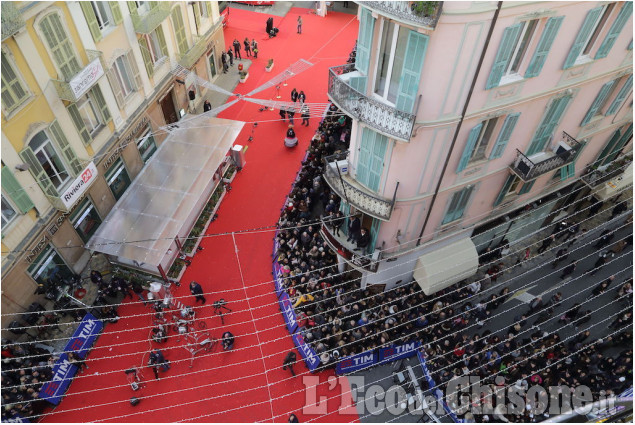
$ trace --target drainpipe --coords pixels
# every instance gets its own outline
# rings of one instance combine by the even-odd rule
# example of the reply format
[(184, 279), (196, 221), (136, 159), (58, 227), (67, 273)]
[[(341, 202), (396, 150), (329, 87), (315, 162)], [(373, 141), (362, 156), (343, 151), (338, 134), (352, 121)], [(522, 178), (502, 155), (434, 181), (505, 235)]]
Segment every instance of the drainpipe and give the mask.
[(476, 82), (478, 78), (491, 37), (503, 2), (499, 1), (490, 26), (471, 84), (468, 94), (461, 113), (461, 117), (454, 134), (443, 168), (432, 198), (430, 206), (427, 211), (425, 220), (418, 238), (416, 246), (419, 246), (428, 222), (442, 182), (454, 147), (463, 123)]

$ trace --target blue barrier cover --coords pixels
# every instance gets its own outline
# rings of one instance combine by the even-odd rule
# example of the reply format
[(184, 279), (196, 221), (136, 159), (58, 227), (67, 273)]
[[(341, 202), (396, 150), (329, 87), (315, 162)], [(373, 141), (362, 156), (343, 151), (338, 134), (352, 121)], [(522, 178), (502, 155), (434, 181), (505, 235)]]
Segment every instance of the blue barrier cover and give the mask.
[(364, 368), (372, 366), (376, 364), (378, 358), (377, 354), (375, 350), (370, 350), (357, 355), (347, 357), (342, 359), (337, 363), (336, 368), (336, 373), (341, 374), (355, 371)]
[(55, 405), (59, 404), (63, 395), (67, 389), (77, 371), (77, 367), (68, 362), (67, 352), (73, 351), (80, 357), (84, 359), (101, 331), (103, 330), (103, 323), (90, 313), (87, 313), (82, 320), (65, 347), (64, 352), (56, 362), (52, 368), (53, 376), (51, 381), (43, 385), (39, 395), (43, 399)]
[(12, 417), (4, 420), (1, 422), (10, 423), (30, 423), (30, 421), (22, 416), (18, 414), (17, 414)]
[(53, 376), (52, 380), (43, 385), (39, 393), (39, 397), (55, 405), (59, 404), (63, 395), (67, 389), (77, 371), (77, 367), (67, 362), (69, 361), (66, 353), (63, 353), (53, 367)]
[(284, 291), (284, 289), (282, 285), (282, 273), (280, 265), (275, 261), (274, 260), (273, 266), (273, 270), (274, 284), (277, 297), (280, 298), (280, 297)]
[(404, 358), (410, 357), (418, 353), (418, 349), (421, 345), (419, 341), (412, 341), (414, 342), (409, 342), (399, 345), (392, 345), (386, 348), (379, 348), (378, 361), (381, 363), (385, 363), (393, 361)]
[(103, 330), (103, 323), (90, 313), (87, 313), (82, 320), (65, 347), (64, 352), (74, 351), (80, 358), (84, 359), (101, 331)]
[[(436, 384), (432, 378), (429, 370), (424, 356), (421, 350), (417, 351), (417, 355), (424, 373), (424, 376), (430, 388), (431, 389), (435, 388)], [(462, 423), (463, 421), (459, 419), (453, 411), (452, 411), (444, 400), (443, 392), (439, 389), (434, 389), (433, 393), (437, 399), (441, 402), (443, 408), (448, 414), (452, 420), (456, 423)]]
[(289, 297), (287, 293), (283, 292), (279, 299), (280, 306), (285, 322), (290, 334), (294, 333), (297, 327), (297, 323), (296, 316), (293, 306)]
[(292, 338), (296, 347), (304, 359), (307, 367), (310, 371), (314, 371), (320, 364), (320, 360), (316, 352), (312, 349), (310, 345), (305, 342), (303, 335), (299, 333), (294, 333)]

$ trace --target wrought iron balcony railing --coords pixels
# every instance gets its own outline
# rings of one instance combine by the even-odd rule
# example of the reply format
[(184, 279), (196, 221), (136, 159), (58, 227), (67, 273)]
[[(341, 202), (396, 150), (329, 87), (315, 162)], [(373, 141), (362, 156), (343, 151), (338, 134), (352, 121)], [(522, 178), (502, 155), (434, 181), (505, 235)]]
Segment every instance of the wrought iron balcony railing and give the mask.
[(542, 152), (529, 158), (517, 149), (517, 158), (510, 167), (511, 171), (519, 177), (525, 182), (531, 181), (546, 173), (560, 168), (572, 162), (576, 157), (581, 145), (571, 136), (563, 131), (563, 141), (557, 144), (553, 152)]
[(381, 258), (381, 250), (374, 251), (374, 253), (359, 253), (354, 251), (354, 244), (346, 241), (347, 234), (345, 232), (338, 236), (333, 232), (329, 223), (323, 220), (320, 232), (325, 241), (330, 245), (332, 249), (342, 256), (351, 266), (362, 271), (367, 271), (376, 272)]
[(222, 20), (219, 19), (203, 36), (194, 36), (194, 43), (188, 51), (180, 57), (179, 62), (180, 65), (187, 69), (191, 68), (198, 60), (208, 49), (210, 36), (222, 25)]
[(395, 202), (396, 190), (392, 200), (379, 197), (370, 192), (346, 173), (342, 173), (341, 169), (338, 170), (337, 161), (345, 160), (346, 154), (335, 155), (324, 158), (324, 171), (323, 176), (327, 183), (338, 195), (359, 210), (366, 214), (385, 221), (390, 220), (393, 207)]
[(169, 1), (159, 1), (157, 2), (153, 2), (154, 5), (148, 12), (140, 14), (138, 10), (131, 13), (131, 17), (135, 32), (142, 34), (149, 34), (153, 31), (169, 16), (173, 2)]
[(584, 175), (582, 175), (581, 179), (589, 188), (594, 189), (600, 185), (609, 181), (623, 174), (632, 162), (632, 155), (615, 161), (602, 168), (594, 169), (590, 167), (586, 170)]
[[(87, 48), (86, 53), (88, 57), (88, 63), (78, 72), (67, 81), (53, 79), (52, 82), (57, 91), (60, 98), (72, 102), (77, 102), (81, 96), (76, 93), (85, 93), (87, 87), (92, 87), (105, 72), (102, 55), (102, 51), (88, 50)], [(78, 76), (82, 76), (81, 81), (76, 81)], [(97, 64), (92, 62), (99, 59)]]
[(330, 68), (328, 94), (335, 103), (349, 115), (363, 122), (386, 136), (409, 142), (415, 121), (415, 115), (398, 110), (392, 106), (367, 97), (352, 87), (342, 76), (355, 70), (352, 65), (348, 64)]
[[(435, 28), (442, 11), (442, 2), (401, 1), (359, 1), (360, 4), (374, 11), (403, 22), (430, 28)], [(419, 6), (423, 9), (426, 7), (432, 7), (430, 11), (424, 10), (419, 11)]]
[(1, 4), (1, 16), (0, 14), (2, 41), (3, 41), (19, 32), (23, 28), (25, 27), (25, 22), (20, 11), (16, 6), (16, 2), (2, 1)]

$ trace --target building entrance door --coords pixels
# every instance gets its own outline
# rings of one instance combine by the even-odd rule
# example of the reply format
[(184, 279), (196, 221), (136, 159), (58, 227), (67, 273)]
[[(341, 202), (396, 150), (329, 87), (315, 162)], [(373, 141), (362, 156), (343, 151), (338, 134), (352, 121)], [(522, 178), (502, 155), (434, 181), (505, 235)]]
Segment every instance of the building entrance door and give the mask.
[(172, 90), (165, 96), (160, 102), (165, 121), (166, 124), (170, 124), (178, 121), (178, 116), (174, 104), (172, 94)]
[(212, 79), (217, 76), (217, 72), (215, 58), (214, 49), (213, 49), (209, 52), (208, 59), (210, 74)]

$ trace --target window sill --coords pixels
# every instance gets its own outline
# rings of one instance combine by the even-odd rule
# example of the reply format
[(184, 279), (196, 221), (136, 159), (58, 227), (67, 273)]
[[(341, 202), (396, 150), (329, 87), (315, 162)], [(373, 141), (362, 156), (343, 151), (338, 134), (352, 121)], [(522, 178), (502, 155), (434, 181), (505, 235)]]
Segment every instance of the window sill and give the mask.
[(511, 84), (516, 83), (523, 80), (524, 78), (520, 74), (516, 73), (517, 74), (513, 74), (507, 75), (502, 77), (499, 83), (499, 87)]
[(5, 117), (6, 120), (9, 120), (15, 117), (28, 105), (36, 98), (34, 95), (30, 95), (24, 99), (20, 104), (15, 107), (10, 111), (6, 111), (4, 107), (2, 108), (2, 112)]
[(568, 69), (570, 69), (578, 66), (585, 65), (589, 63), (593, 62), (593, 60), (590, 56), (586, 55), (584, 56), (579, 56), (576, 60), (571, 68)]

